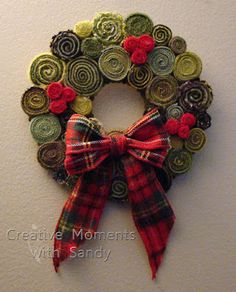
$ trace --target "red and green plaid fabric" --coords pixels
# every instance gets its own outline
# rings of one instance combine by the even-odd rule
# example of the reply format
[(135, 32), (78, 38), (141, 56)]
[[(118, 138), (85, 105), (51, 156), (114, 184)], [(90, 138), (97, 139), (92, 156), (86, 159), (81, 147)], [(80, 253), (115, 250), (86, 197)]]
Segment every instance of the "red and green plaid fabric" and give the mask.
[(127, 130), (120, 136), (112, 136), (102, 135), (92, 121), (83, 116), (77, 114), (72, 116), (68, 122), (66, 134), (66, 153), (65, 166), (69, 174), (82, 174), (64, 207), (56, 228), (56, 234), (62, 234), (61, 238), (55, 237), (54, 250), (54, 264), (56, 271), (62, 261), (71, 255), (72, 249), (79, 247), (85, 238), (74, 234), (94, 233), (97, 229), (99, 221), (107, 199), (109, 195), (112, 178), (112, 156), (120, 157), (123, 164), (129, 190), (129, 199), (135, 224), (147, 250), (153, 278), (160, 264), (167, 242), (168, 236), (175, 220), (174, 214), (162, 188), (155, 175), (154, 167), (161, 167), (169, 148), (169, 138), (164, 128), (158, 112), (155, 108)]

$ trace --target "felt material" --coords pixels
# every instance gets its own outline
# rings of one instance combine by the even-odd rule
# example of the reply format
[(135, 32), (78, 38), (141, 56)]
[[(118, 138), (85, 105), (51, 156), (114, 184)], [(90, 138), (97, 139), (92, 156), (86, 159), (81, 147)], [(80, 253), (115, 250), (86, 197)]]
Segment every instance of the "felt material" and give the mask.
[(72, 61), (68, 62), (66, 68), (65, 77), (64, 81), (65, 85), (72, 87), (76, 91), (78, 95), (87, 96), (95, 95), (101, 88), (103, 84), (103, 78), (100, 72), (96, 61), (87, 57), (82, 56)]
[(149, 65), (147, 64), (143, 64), (145, 65), (139, 66), (133, 65), (128, 73), (127, 80), (128, 78), (128, 83), (133, 87), (139, 90), (145, 89), (153, 77), (153, 73)]
[(23, 109), (25, 113), (31, 117), (36, 116), (43, 114), (48, 113), (49, 109), (48, 110), (49, 104), (49, 99), (44, 89), (36, 87), (32, 87), (25, 91), (25, 92), (22, 97), (21, 102), (22, 109)]
[(98, 38), (100, 41), (106, 45), (117, 44), (119, 44), (122, 40), (124, 36), (124, 26), (123, 17), (119, 14), (114, 13), (110, 12), (105, 12), (107, 13), (98, 13), (95, 17), (93, 21), (94, 25), (93, 28), (93, 32), (94, 36)]
[(152, 80), (148, 85), (146, 89), (146, 97), (150, 103), (152, 103), (157, 106), (161, 108), (165, 108), (174, 103), (177, 101), (179, 90), (179, 86), (175, 78), (169, 75), (170, 76), (155, 76)]
[(173, 104), (169, 106), (166, 110), (166, 118), (168, 119), (172, 118), (174, 119), (178, 119), (176, 120), (180, 119), (183, 114), (184, 113), (182, 108), (177, 104)]
[(176, 55), (184, 53), (186, 51), (187, 47), (186, 41), (181, 37), (177, 36), (176, 36), (172, 38), (169, 43), (169, 46)]
[(160, 76), (164, 76), (169, 74), (172, 73), (174, 67), (175, 57), (175, 56), (171, 49), (165, 46), (156, 46), (148, 56), (148, 62), (150, 66), (153, 71), (153, 73)]
[(195, 79), (199, 77), (201, 73), (202, 69), (202, 64), (201, 60), (198, 56), (197, 54), (190, 52), (186, 52), (182, 54), (181, 54), (176, 57), (174, 69), (173, 71), (175, 76), (178, 80), (183, 81)]
[(164, 128), (158, 111), (154, 109), (148, 113), (120, 136), (103, 136), (88, 119), (80, 115), (74, 115), (69, 121), (66, 136), (66, 153), (65, 166), (69, 174), (82, 174), (64, 207), (56, 228), (56, 235), (58, 231), (62, 233), (62, 239), (55, 238), (54, 251), (54, 264), (56, 271), (62, 261), (69, 257), (74, 248), (78, 248), (85, 239), (73, 236), (73, 230), (84, 233), (89, 232), (93, 235), (96, 230), (106, 201), (108, 197), (112, 181), (112, 157), (120, 157), (124, 167), (124, 172), (127, 180), (129, 192), (129, 200), (132, 210), (133, 219), (146, 248), (152, 272), (152, 277), (155, 278), (157, 270), (161, 262), (164, 251), (166, 247), (168, 236), (174, 222), (175, 216), (166, 198), (162, 187), (157, 179), (153, 166), (161, 167), (169, 148), (168, 136)]
[(146, 63), (147, 59), (147, 54), (144, 49), (139, 48), (137, 49), (132, 53), (131, 58), (132, 63), (138, 65), (142, 65)]
[(122, 47), (118, 46), (110, 46), (102, 52), (101, 56), (100, 56), (98, 64), (99, 64), (99, 68), (102, 74), (110, 80), (115, 81), (119, 81), (125, 78), (126, 77), (131, 66), (131, 63), (130, 58), (128, 54)]
[(152, 33), (153, 38), (154, 38), (157, 45), (168, 45), (168, 44), (172, 37), (172, 32), (170, 28), (164, 25), (159, 24), (155, 26), (154, 27)]
[(132, 13), (134, 14), (130, 14), (125, 20), (125, 31), (127, 35), (142, 36), (140, 35), (147, 34), (151, 34), (153, 27), (153, 23), (151, 19), (146, 14), (140, 13)]
[(192, 129), (191, 129), (189, 137), (185, 142), (185, 148), (191, 152), (195, 153), (196, 152), (200, 151), (204, 146), (206, 142), (206, 136), (205, 131), (199, 128), (194, 128)]

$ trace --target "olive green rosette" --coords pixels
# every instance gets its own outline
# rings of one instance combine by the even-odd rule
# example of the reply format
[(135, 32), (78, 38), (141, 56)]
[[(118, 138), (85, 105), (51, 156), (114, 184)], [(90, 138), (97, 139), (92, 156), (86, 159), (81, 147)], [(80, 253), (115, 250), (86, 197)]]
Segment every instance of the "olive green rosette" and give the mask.
[(74, 101), (70, 104), (71, 109), (76, 113), (87, 116), (87, 115), (91, 114), (92, 110), (92, 100), (87, 97), (81, 96), (77, 96)]
[(124, 49), (119, 46), (112, 46), (110, 47), (109, 47), (103, 51), (101, 56), (100, 56), (98, 64), (99, 64), (99, 68), (103, 75), (110, 80), (115, 81), (119, 81), (123, 79), (127, 76), (129, 69), (130, 71), (131, 63), (130, 57), (128, 54)]
[(59, 120), (55, 115), (51, 114), (42, 114), (44, 115), (37, 116), (32, 119), (30, 123), (30, 130), (33, 137), (38, 144), (41, 144), (57, 140), (61, 133), (61, 126)]
[(90, 58), (83, 56), (69, 62), (66, 67), (65, 76), (64, 81), (65, 85), (72, 87), (76, 91), (78, 95), (83, 96), (92, 96), (97, 94), (103, 85), (103, 78), (98, 67), (97, 62)]
[(108, 12), (106, 13), (100, 13), (94, 18), (93, 23), (93, 32), (94, 36), (98, 38), (104, 45), (118, 44), (123, 40), (124, 36), (124, 23), (123, 18), (121, 15), (113, 13)]
[(147, 64), (145, 64), (141, 66), (133, 65), (128, 73), (128, 83), (133, 87), (139, 90), (145, 89), (153, 77), (153, 73), (149, 65)]
[(179, 102), (180, 106), (185, 110), (183, 111), (191, 112), (195, 113), (202, 112), (208, 109), (211, 104), (213, 100), (213, 96), (212, 89), (209, 84), (205, 81), (187, 81), (180, 86), (181, 96), (180, 94)]
[(82, 41), (81, 50), (84, 56), (90, 57), (91, 58), (96, 59), (100, 56), (103, 49), (103, 45), (102, 44), (97, 38), (91, 37), (89, 38), (87, 38)]
[(191, 129), (189, 138), (185, 141), (185, 148), (189, 151), (193, 153), (200, 151), (204, 146), (206, 142), (206, 135), (204, 131), (202, 129), (198, 128), (195, 128)]
[(152, 52), (148, 55), (148, 63), (150, 66), (154, 74), (159, 75), (161, 76), (170, 74), (173, 71), (175, 59), (175, 56), (171, 49), (167, 47), (163, 46), (157, 46), (159, 47), (155, 47)]
[(57, 141), (53, 142), (48, 142), (41, 145), (38, 150), (37, 157), (38, 161), (42, 167), (46, 168), (47, 169), (54, 169), (52, 170), (58, 169), (63, 166), (65, 157), (65, 149), (66, 151), (65, 143), (61, 141)]
[(23, 95), (21, 101), (22, 108), (26, 114), (32, 117), (43, 114), (49, 112), (49, 99), (44, 89), (37, 87), (30, 87)]
[(80, 52), (80, 40), (78, 36), (72, 31), (68, 30), (69, 31), (63, 31), (58, 33), (57, 35), (53, 36), (50, 46), (52, 53), (62, 60), (67, 61), (74, 59), (79, 56)]
[(77, 23), (76, 23), (74, 27), (74, 31), (79, 37), (79, 38), (83, 39), (88, 37), (92, 35), (93, 27), (93, 22), (89, 21), (81, 21)]
[(159, 24), (159, 25), (154, 26), (152, 33), (152, 37), (153, 37), (157, 45), (168, 45), (168, 44), (172, 37), (172, 32), (170, 28), (164, 25)]
[(154, 77), (152, 81), (151, 81), (146, 89), (146, 99), (151, 103), (155, 105), (160, 107), (165, 108), (172, 104), (177, 100), (179, 93), (179, 89), (178, 84), (175, 78), (171, 76), (167, 76), (163, 77), (155, 76), (157, 77)]
[(174, 71), (174, 75), (177, 79), (181, 81), (185, 81), (195, 79), (199, 77), (201, 73), (202, 69), (202, 64), (201, 60), (195, 53), (189, 52), (185, 52), (185, 53), (178, 55), (175, 60)]
[(169, 152), (165, 162), (169, 170), (175, 175), (177, 175), (185, 173), (189, 170), (190, 170), (192, 163), (192, 154), (186, 150), (184, 149), (171, 149), (170, 152)]
[(175, 37), (174, 37), (170, 40), (169, 45), (169, 46), (173, 52), (177, 55), (181, 54), (185, 52), (187, 48), (187, 46), (186, 41), (181, 37), (177, 36)]
[(139, 13), (135, 13), (130, 15), (125, 19), (125, 31), (127, 35), (140, 36), (144, 34), (151, 34), (153, 29), (153, 23), (151, 19), (145, 14)]
[(29, 76), (32, 82), (36, 85), (42, 86), (46, 86), (53, 82), (56, 82), (61, 80), (64, 72), (64, 63), (60, 59), (55, 56), (48, 53), (46, 53), (38, 56), (34, 59), (30, 67)]

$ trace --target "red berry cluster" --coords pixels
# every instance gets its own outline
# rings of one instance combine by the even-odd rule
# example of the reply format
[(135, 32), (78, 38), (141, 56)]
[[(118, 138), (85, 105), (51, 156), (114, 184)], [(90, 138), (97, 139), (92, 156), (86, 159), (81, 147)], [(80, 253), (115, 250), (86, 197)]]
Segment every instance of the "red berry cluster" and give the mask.
[(188, 138), (190, 134), (190, 130), (196, 123), (196, 118), (193, 114), (187, 113), (186, 113), (181, 116), (180, 120), (174, 119), (172, 118), (168, 119), (166, 123), (165, 124), (165, 128), (167, 132), (171, 135), (175, 135), (177, 134), (180, 138), (185, 139), (187, 139)]
[(155, 42), (153, 38), (151, 36), (147, 35), (143, 35), (139, 37), (131, 36), (128, 37), (124, 40), (123, 45), (124, 49), (131, 54), (131, 60), (134, 64), (139, 65), (144, 64), (147, 60), (147, 54), (153, 50), (155, 46)]
[(50, 99), (50, 104), (49, 108), (52, 113), (56, 114), (60, 114), (66, 110), (67, 108), (67, 103), (71, 102), (75, 99), (76, 95), (76, 92), (70, 87), (65, 87), (59, 82), (52, 82), (47, 88), (47, 94)]

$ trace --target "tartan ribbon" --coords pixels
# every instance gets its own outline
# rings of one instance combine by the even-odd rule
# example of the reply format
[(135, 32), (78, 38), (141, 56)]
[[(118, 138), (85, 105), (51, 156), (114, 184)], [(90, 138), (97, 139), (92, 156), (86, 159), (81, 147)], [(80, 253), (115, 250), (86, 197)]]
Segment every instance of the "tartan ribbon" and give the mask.
[(73, 249), (78, 248), (85, 240), (85, 236), (75, 236), (75, 234), (83, 235), (87, 232), (93, 234), (97, 230), (100, 218), (109, 195), (112, 178), (112, 159), (121, 159), (129, 190), (129, 201), (131, 206), (133, 219), (146, 248), (152, 272), (152, 278), (155, 278), (157, 270), (161, 262), (168, 238), (174, 222), (175, 216), (162, 187), (155, 174), (155, 167), (161, 168), (169, 149), (169, 138), (162, 123), (158, 110), (153, 109), (125, 131), (123, 135), (116, 136), (102, 135), (92, 121), (82, 115), (76, 114), (71, 117), (67, 124), (66, 139), (66, 153), (65, 166), (69, 175), (81, 174), (74, 188), (63, 209), (56, 228), (56, 234), (61, 233), (60, 238), (55, 237), (54, 246), (54, 265), (56, 272), (62, 261), (69, 257)]

